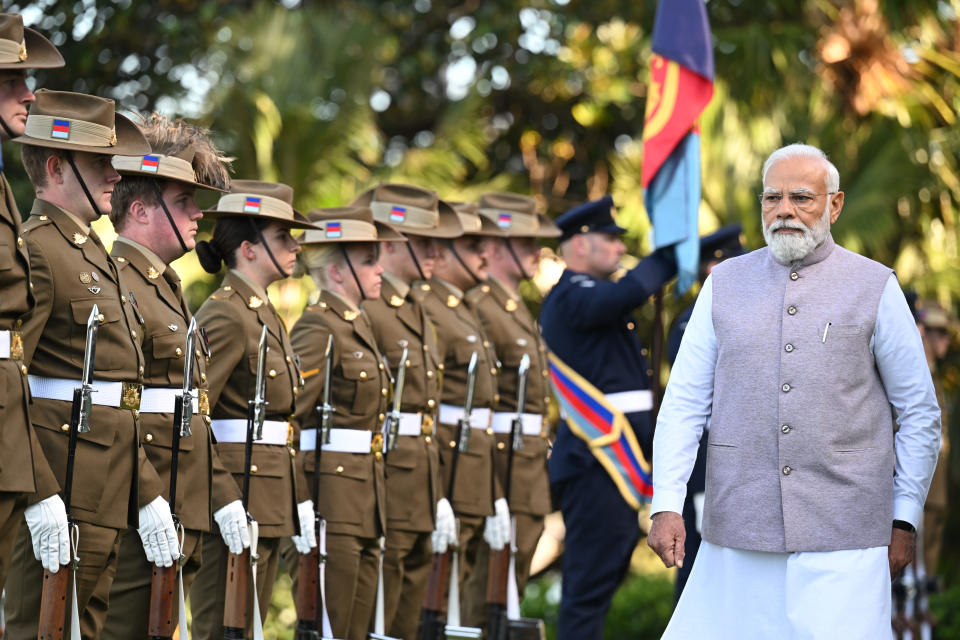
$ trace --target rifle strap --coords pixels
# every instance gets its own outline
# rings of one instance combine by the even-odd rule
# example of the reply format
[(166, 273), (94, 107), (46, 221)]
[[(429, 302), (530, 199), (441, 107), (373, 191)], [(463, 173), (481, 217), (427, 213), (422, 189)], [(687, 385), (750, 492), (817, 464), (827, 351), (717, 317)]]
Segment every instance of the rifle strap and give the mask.
[(188, 629), (182, 573), (183, 561), (184, 557), (183, 552), (185, 536), (185, 532), (183, 526), (178, 521), (178, 533), (180, 552), (180, 558), (178, 561), (177, 578), (178, 586), (178, 627), (180, 640), (189, 640), (189, 633)]
[(458, 550), (454, 549), (451, 554), (451, 562), (450, 579), (448, 595), (448, 611), (446, 623), (449, 626), (454, 626), (459, 627), (461, 624), (460, 607), (459, 586), (459, 554)]
[(508, 620), (518, 620), (521, 618), (520, 609), (520, 603), (516, 573), (517, 533), (517, 521), (515, 515), (511, 519), (511, 528), (510, 551), (507, 579), (506, 614)]
[(327, 610), (327, 601), (325, 585), (326, 543), (326, 520), (321, 517), (318, 535), (318, 553), (320, 560), (320, 569), (319, 569), (322, 610), (321, 614), (322, 624), (322, 634), (324, 638), (334, 638), (332, 628)]
[(253, 629), (253, 640), (264, 640), (263, 630), (259, 604), (257, 585), (257, 562), (259, 557), (257, 553), (259, 533), (258, 532), (258, 523), (254, 520), (250, 520), (248, 526), (250, 541), (251, 574), (252, 578), (253, 604), (252, 611)]
[(79, 531), (78, 525), (71, 522), (70, 539), (73, 562), (69, 565), (60, 569), (71, 571), (71, 610), (70, 631), (69, 640), (81, 640), (81, 634), (80, 630), (78, 602), (76, 584), (76, 573), (79, 563), (78, 551)]
[(384, 585), (383, 570), (385, 546), (385, 539), (382, 535), (379, 539), (378, 570), (378, 582), (374, 626), (374, 633), (382, 636), (386, 633), (385, 628), (384, 595)]

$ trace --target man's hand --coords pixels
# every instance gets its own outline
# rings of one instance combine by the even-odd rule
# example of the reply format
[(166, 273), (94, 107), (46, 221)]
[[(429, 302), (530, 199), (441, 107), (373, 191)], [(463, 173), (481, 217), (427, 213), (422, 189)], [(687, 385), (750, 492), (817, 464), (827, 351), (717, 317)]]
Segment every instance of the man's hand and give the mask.
[(667, 568), (675, 566), (682, 567), (684, 558), (685, 528), (681, 515), (675, 512), (664, 511), (656, 513), (652, 518), (652, 524), (647, 539), (648, 544), (662, 560)]
[(888, 550), (888, 557), (891, 575), (891, 578), (895, 578), (915, 557), (916, 533), (896, 528), (892, 528), (892, 532), (891, 543)]

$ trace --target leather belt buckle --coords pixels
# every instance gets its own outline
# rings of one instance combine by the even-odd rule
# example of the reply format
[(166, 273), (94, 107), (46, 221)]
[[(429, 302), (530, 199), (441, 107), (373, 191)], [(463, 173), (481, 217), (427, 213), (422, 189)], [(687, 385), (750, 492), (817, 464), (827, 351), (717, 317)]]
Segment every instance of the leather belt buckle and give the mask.
[(142, 384), (124, 381), (122, 384), (122, 390), (120, 404), (119, 408), (130, 410), (139, 410), (142, 390)]
[(23, 361), (24, 353), (22, 331), (10, 331), (10, 359)]
[(210, 411), (209, 394), (207, 389), (198, 389), (198, 411), (201, 415), (208, 416), (210, 415)]
[(426, 413), (422, 416), (421, 427), (421, 435), (426, 436), (432, 436), (434, 433), (434, 420), (432, 415)]
[(378, 454), (382, 454), (383, 450), (383, 434), (378, 432), (378, 433), (373, 434), (371, 441), (371, 453)]

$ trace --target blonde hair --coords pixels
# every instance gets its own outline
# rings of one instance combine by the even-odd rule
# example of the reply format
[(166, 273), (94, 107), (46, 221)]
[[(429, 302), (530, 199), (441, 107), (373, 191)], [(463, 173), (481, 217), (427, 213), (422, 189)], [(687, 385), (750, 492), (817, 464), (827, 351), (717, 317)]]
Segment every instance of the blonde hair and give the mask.
[(323, 289), (331, 289), (331, 284), (328, 279), (328, 267), (334, 265), (347, 266), (343, 251), (337, 243), (329, 244), (305, 245), (298, 256), (298, 260), (302, 265), (305, 272), (309, 274), (318, 288)]

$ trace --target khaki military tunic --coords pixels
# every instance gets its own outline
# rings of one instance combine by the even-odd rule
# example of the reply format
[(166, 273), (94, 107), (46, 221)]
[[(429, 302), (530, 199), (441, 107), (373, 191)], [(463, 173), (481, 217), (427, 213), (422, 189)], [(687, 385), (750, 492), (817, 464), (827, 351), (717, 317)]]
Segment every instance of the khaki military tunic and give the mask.
[[(47, 201), (37, 199), (23, 230), (30, 255), (30, 268), (36, 305), (23, 324), (24, 349), (31, 376), (81, 381), (87, 319), (95, 303), (101, 314), (95, 362), (94, 381), (126, 383), (121, 397), (127, 406), (138, 406), (144, 363), (140, 347), (141, 329), (134, 306), (128, 296), (128, 288), (96, 234), (80, 224), (79, 219)], [(70, 516), (80, 525), (78, 597), (83, 634), (98, 634), (105, 617), (105, 605), (116, 564), (116, 550), (123, 530), (137, 526), (138, 509), (162, 494), (162, 483), (139, 444), (137, 416), (135, 410), (94, 404), (90, 417), (91, 431), (78, 436)], [(23, 526), (8, 586), (11, 634), (16, 637), (16, 629), (37, 629), (42, 568), (32, 555), (28, 530)], [(71, 401), (41, 398), (34, 392), (31, 418), (47, 459), (62, 486), (65, 476)]]
[(383, 273), (380, 299), (364, 301), (363, 307), (369, 316), (381, 352), (387, 357), (392, 373), (396, 375), (404, 345), (409, 350), (400, 412), (421, 415), (421, 434), (416, 436), (400, 436), (397, 448), (386, 456), (387, 492), (387, 532), (384, 565), (385, 599), (385, 626), (390, 637), (407, 638), (415, 636), (423, 602), (432, 559), (430, 535), (435, 526), (436, 503), (442, 496), (439, 469), (438, 443), (433, 433), (440, 394), (439, 356), (435, 329), (423, 310), (422, 299), (429, 293), (409, 286), (391, 274)]
[[(486, 285), (474, 288), (468, 294), (469, 303), (481, 319), (488, 339), (494, 344), (502, 365), (499, 381), (500, 398), (495, 407), (496, 412), (516, 414), (517, 410), (518, 369), (523, 355), (529, 355), (531, 365), (527, 378), (527, 392), (523, 413), (545, 416), (550, 399), (547, 356), (537, 323), (519, 295), (508, 290), (502, 281), (491, 277)], [(523, 436), (524, 448), (514, 452), (510, 494), (508, 500), (510, 511), (517, 521), (517, 550), (516, 567), (518, 588), (521, 595), (529, 575), (530, 563), (544, 527), (543, 520), (551, 508), (547, 461), (546, 429), (541, 419), (541, 434)], [(483, 622), (484, 608), (476, 605), (484, 601), (486, 588), (488, 548), (482, 546), (475, 571), (467, 582), (465, 600), (471, 605), (465, 607), (468, 625)], [(497, 433), (496, 469), (500, 481), (505, 488), (510, 440), (509, 434)]]
[[(191, 421), (191, 436), (181, 438), (179, 445), (176, 504), (174, 512), (186, 530), (185, 550), (192, 549), (194, 553), (186, 554), (183, 570), (184, 591), (188, 592), (201, 563), (200, 533), (218, 531), (213, 528), (212, 513), (228, 503), (240, 499), (240, 492), (230, 473), (224, 468), (215, 451), (209, 425), (206, 366), (209, 354), (206, 343), (197, 331), (194, 354), (185, 353), (190, 312), (183, 298), (179, 275), (148, 249), (121, 236), (115, 242), (111, 252), (136, 301), (144, 321), (142, 350), (145, 362), (144, 386), (149, 389), (182, 389), (185, 356), (194, 358), (193, 385), (199, 396), (198, 409)], [(147, 631), (152, 566), (145, 558), (141, 542), (136, 532), (130, 530), (121, 543), (119, 571), (110, 591), (110, 608), (102, 639), (146, 637)], [(170, 474), (173, 438), (173, 413), (140, 412), (140, 441), (163, 484), (163, 497), (169, 501)]]
[[(316, 304), (307, 307), (291, 332), (292, 343), (300, 358), (305, 387), (297, 400), (296, 419), (302, 431), (315, 430), (318, 424), (317, 406), (322, 405), (325, 370), (324, 352), (330, 335), (334, 337), (331, 402), (334, 408), (333, 429), (372, 431), (372, 452), (352, 453), (321, 449), (319, 510), (327, 522), (327, 607), (335, 637), (364, 638), (374, 612), (379, 545), (376, 539), (386, 531), (385, 491), (381, 425), (386, 408), (388, 381), (368, 316), (348, 300), (325, 289)], [(316, 450), (299, 452), (298, 459), (304, 484), (312, 497)]]
[[(261, 288), (233, 269), (225, 275), (220, 288), (205, 301), (195, 316), (209, 339), (210, 359), (206, 370), (209, 400), (213, 421), (220, 419), (246, 420), (248, 400), (254, 398), (259, 344), (262, 328), (267, 326), (268, 348), (266, 367), (266, 421), (287, 421), (293, 413), (294, 399), (299, 390), (299, 377), (288, 335), (281, 319)], [(298, 501), (293, 464), (294, 449), (288, 446), (298, 437), (292, 424), (288, 428), (288, 444), (253, 444), (248, 511), (259, 524), (257, 587), (261, 616), (265, 618), (271, 595), (279, 558), (278, 549), (280, 538), (295, 534), (300, 529), (295, 506)], [(218, 534), (208, 533), (203, 536), (203, 564), (192, 586), (193, 637), (198, 640), (223, 638), (222, 626), (228, 552)], [(237, 486), (242, 486), (245, 442), (216, 442), (215, 447), (222, 464), (232, 473)]]

